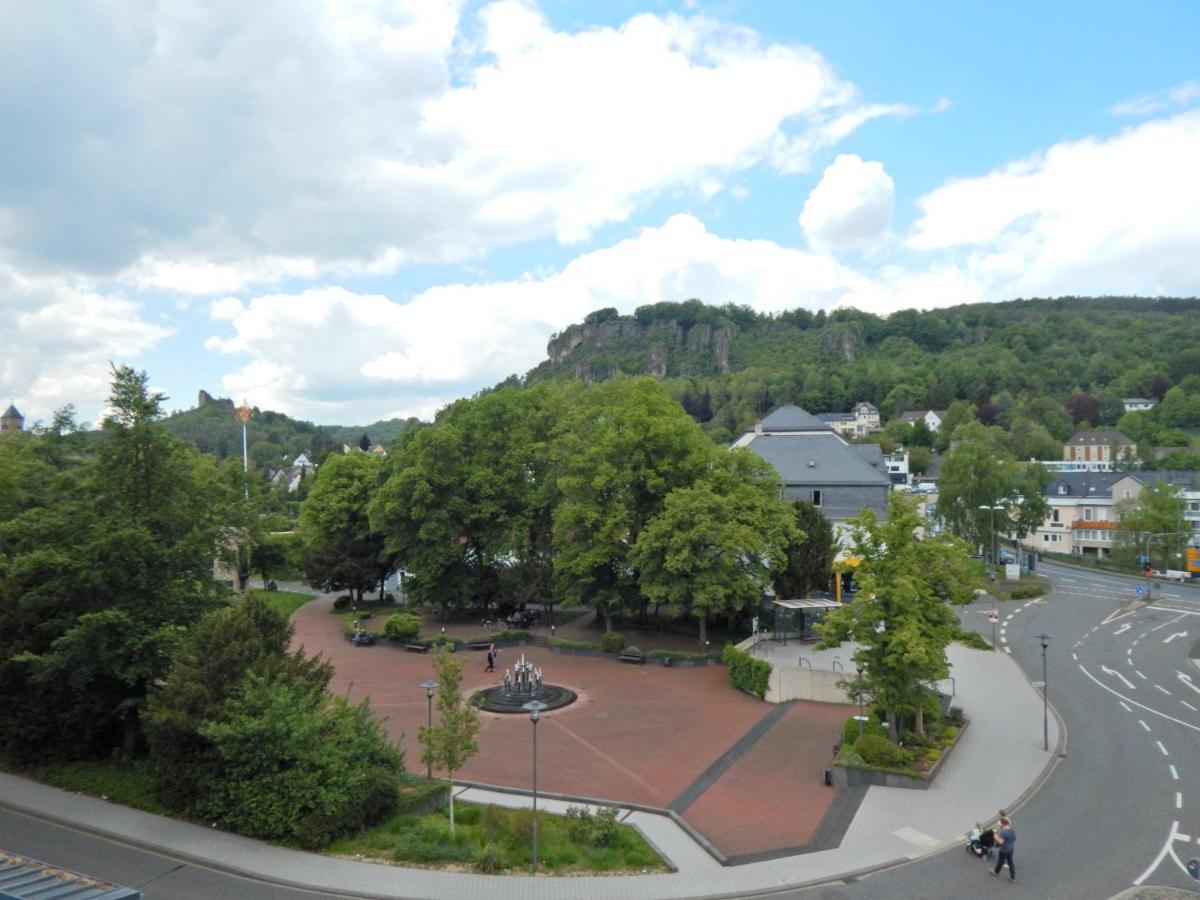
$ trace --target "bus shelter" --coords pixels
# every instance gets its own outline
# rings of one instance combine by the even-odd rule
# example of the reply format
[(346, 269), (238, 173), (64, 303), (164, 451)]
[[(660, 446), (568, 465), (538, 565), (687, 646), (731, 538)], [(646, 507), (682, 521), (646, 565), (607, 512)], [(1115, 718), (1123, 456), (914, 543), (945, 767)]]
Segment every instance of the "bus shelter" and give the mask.
[(773, 639), (786, 644), (789, 636), (802, 641), (816, 641), (818, 636), (813, 630), (813, 626), (822, 620), (828, 610), (837, 608), (842, 605), (835, 600), (816, 598), (777, 600), (770, 601), (773, 611)]

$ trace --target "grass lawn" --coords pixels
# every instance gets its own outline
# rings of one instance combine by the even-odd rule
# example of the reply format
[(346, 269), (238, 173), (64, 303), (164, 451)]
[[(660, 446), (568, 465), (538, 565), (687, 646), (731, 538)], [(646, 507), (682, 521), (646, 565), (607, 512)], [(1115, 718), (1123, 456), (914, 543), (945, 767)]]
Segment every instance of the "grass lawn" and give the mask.
[(247, 591), (247, 596), (260, 597), (265, 600), (273, 607), (289, 618), (300, 607), (314, 598), (314, 594), (284, 591), (270, 591), (259, 589), (252, 589)]
[[(358, 857), (393, 863), (497, 873), (526, 873), (531, 867), (532, 810), (457, 803), (455, 807), (455, 834), (450, 834), (447, 807), (426, 815), (398, 815), (360, 835), (335, 842), (325, 849), (330, 855)], [(625, 825), (602, 825), (597, 816), (586, 822), (539, 812), (538, 818), (539, 868), (556, 874), (587, 873), (660, 873), (670, 871), (635, 829)]]
[(169, 814), (168, 810), (156, 797), (151, 787), (144, 763), (137, 762), (127, 767), (113, 761), (84, 761), (45, 763), (31, 766), (12, 766), (8, 760), (0, 759), (0, 767), (9, 772), (69, 791), (103, 798), (109, 801), (157, 814)]

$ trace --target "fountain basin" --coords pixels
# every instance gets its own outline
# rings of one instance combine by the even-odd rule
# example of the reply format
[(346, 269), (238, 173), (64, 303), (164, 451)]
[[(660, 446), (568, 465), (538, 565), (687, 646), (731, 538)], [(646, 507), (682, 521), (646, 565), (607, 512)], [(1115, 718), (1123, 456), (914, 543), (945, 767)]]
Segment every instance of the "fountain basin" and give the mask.
[(511, 691), (502, 685), (481, 690), (472, 695), (471, 702), (479, 708), (489, 712), (510, 714), (515, 713), (529, 713), (522, 706), (534, 699), (546, 704), (545, 711), (555, 710), (571, 704), (577, 699), (576, 693), (568, 688), (555, 685), (542, 684), (537, 693)]

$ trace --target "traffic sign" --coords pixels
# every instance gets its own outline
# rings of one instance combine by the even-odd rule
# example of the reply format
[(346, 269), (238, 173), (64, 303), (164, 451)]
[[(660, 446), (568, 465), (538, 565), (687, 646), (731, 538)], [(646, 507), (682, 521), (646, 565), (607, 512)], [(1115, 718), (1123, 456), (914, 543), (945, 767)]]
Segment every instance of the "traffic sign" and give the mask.
[(998, 612), (995, 610), (988, 610), (988, 620), (990, 623), (994, 623), (998, 622)]
[(1137, 587), (1135, 590), (1135, 594), (1140, 597), (1144, 594), (1144, 589), (1141, 587)]
[(1149, 557), (1144, 554), (1140, 556), (1140, 561), (1143, 565), (1149, 562)]

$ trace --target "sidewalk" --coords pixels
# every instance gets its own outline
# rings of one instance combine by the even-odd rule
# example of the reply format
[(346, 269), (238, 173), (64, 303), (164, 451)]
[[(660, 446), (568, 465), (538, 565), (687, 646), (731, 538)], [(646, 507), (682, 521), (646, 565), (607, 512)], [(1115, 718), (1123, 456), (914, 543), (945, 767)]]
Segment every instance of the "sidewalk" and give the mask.
[[(959, 841), (975, 820), (991, 818), (1000, 807), (1011, 808), (1039, 779), (1055, 754), (1042, 751), (1042, 700), (1017, 664), (1005, 654), (970, 650), (954, 644), (949, 650), (960, 704), (973, 719), (933, 786), (924, 791), (870, 787), (839, 848), (732, 867), (720, 867), (668, 818), (637, 811), (628, 816), (680, 871), (667, 875), (567, 878), (460, 874), (355, 862), (294, 851), (72, 794), (7, 775), (0, 775), (0, 804), (208, 867), (290, 886), (364, 897), (459, 898), (466, 900), (576, 898), (580, 896), (608, 900), (724, 897), (822, 882), (923, 855)], [(528, 803), (528, 797), (501, 794), (507, 804)], [(1052, 748), (1059, 742), (1058, 722), (1050, 720)], [(477, 799), (473, 788), (462, 799)], [(538, 801), (551, 810), (556, 801)]]

